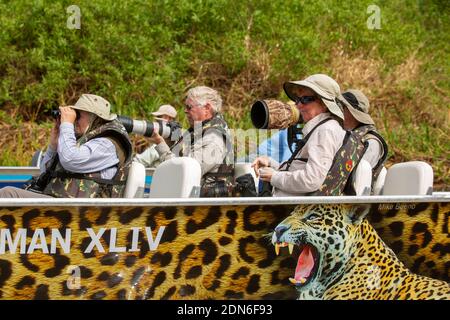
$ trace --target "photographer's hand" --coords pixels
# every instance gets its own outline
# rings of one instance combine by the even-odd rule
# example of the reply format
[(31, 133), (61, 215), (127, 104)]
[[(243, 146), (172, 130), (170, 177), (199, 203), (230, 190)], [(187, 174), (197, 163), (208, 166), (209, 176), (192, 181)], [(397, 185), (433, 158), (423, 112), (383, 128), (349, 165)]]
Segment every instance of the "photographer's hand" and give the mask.
[(266, 167), (260, 171), (260, 179), (267, 182), (271, 182), (271, 179), (273, 174), (275, 170), (274, 169), (269, 167)]
[(155, 131), (151, 137), (149, 138), (148, 139), (149, 142), (157, 145), (165, 141), (164, 140), (164, 139)]
[(259, 176), (259, 169), (265, 167), (269, 167), (270, 163), (269, 162), (269, 158), (264, 156), (260, 156), (262, 157), (257, 157), (253, 162), (251, 166), (252, 167), (254, 168), (255, 173), (258, 178)]
[(55, 124), (51, 131), (50, 140), (50, 145), (49, 145), (52, 150), (56, 151), (58, 146), (59, 130), (60, 123), (60, 119), (59, 118), (55, 120)]
[(60, 106), (59, 108), (61, 112), (61, 123), (66, 122), (74, 124), (74, 123), (76, 119), (76, 111), (70, 107), (66, 106)]

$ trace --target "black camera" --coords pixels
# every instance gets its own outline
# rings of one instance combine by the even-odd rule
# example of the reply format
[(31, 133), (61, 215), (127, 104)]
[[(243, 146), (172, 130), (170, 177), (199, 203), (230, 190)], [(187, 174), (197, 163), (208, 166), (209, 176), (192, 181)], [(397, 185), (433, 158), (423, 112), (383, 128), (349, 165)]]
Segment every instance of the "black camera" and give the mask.
[(164, 138), (169, 138), (173, 141), (176, 141), (181, 135), (181, 126), (178, 122), (174, 121), (165, 121), (159, 120), (151, 122), (144, 120), (135, 120), (128, 117), (119, 115), (117, 118), (122, 124), (125, 128), (128, 133), (132, 133), (142, 135), (148, 137), (152, 136), (154, 132), (158, 132), (158, 134)]
[(60, 118), (61, 114), (60, 110), (56, 109), (55, 110), (51, 110), (51, 116), (55, 119), (56, 119)]

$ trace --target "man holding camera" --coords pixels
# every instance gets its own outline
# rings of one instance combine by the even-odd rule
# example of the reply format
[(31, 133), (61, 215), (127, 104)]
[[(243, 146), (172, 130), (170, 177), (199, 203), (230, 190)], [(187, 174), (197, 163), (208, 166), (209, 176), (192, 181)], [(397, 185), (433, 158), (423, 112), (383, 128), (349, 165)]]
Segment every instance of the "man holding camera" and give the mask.
[[(291, 157), (280, 165), (272, 159), (267, 157), (258, 157), (252, 164), (256, 173), (263, 181), (270, 182), (273, 187), (273, 196), (300, 196), (316, 194), (325, 195), (333, 194), (334, 190), (339, 189), (338, 194), (344, 189), (347, 179), (339, 179), (340, 174), (333, 167), (343, 167), (342, 163), (336, 163), (335, 156), (342, 146), (346, 133), (341, 124), (344, 119), (342, 112), (337, 104), (336, 99), (340, 93), (340, 86), (331, 78), (322, 74), (315, 74), (301, 81), (292, 81), (284, 84), (284, 89), (288, 97), (295, 102), (305, 124), (302, 130), (303, 138)], [(352, 167), (343, 166), (351, 171)]]
[(228, 126), (221, 114), (222, 100), (218, 92), (210, 87), (200, 86), (191, 89), (186, 93), (185, 107), (184, 111), (190, 127), (171, 148), (169, 147), (162, 137), (156, 131), (152, 136), (151, 141), (157, 144), (155, 148), (162, 162), (177, 156), (185, 156), (192, 157), (200, 163), (202, 174), (201, 188), (200, 197), (212, 197), (231, 196), (234, 172), (234, 161), (233, 150)]
[(132, 147), (127, 132), (121, 123), (116, 119), (117, 115), (110, 113), (110, 103), (102, 97), (90, 94), (83, 94), (74, 106), (59, 107), (60, 114), (55, 121), (55, 125), (51, 132), (50, 143), (41, 165), (41, 175), (28, 186), (26, 190), (10, 187), (6, 187), (0, 190), (0, 197), (15, 198), (60, 197), (121, 197), (124, 189), (129, 167), (131, 163)]
[[(157, 145), (153, 144), (146, 148), (142, 153), (138, 154), (134, 157), (134, 161), (141, 163), (147, 167), (155, 167), (161, 163), (161, 160), (159, 155), (155, 148)], [(167, 104), (159, 107), (159, 108), (156, 112), (152, 112), (152, 114), (155, 118), (154, 119), (168, 122), (176, 120), (177, 114), (177, 110), (172, 106)], [(164, 141), (170, 146), (174, 143), (168, 138)]]

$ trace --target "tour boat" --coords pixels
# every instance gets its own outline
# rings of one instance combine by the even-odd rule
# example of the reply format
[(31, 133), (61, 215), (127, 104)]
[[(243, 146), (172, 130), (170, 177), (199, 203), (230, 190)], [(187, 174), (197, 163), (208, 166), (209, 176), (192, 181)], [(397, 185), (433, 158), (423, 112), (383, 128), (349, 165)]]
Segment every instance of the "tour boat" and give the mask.
[[(281, 250), (271, 242), (272, 233), (277, 225), (299, 205), (366, 205), (371, 207), (368, 218), (384, 241), (404, 264), (414, 272), (449, 282), (449, 247), (450, 192), (432, 192), (433, 173), (428, 165), (421, 162), (409, 162), (393, 166), (386, 171), (377, 195), (367, 195), (367, 187), (372, 184), (367, 181), (357, 188), (360, 192), (355, 196), (326, 197), (240, 198), (200, 198), (196, 196), (200, 177), (199, 169), (187, 157), (168, 160), (155, 170), (145, 169), (138, 164), (133, 167), (125, 198), (105, 199), (54, 198), (48, 199), (0, 199), (0, 299), (297, 299), (297, 293), (290, 280), (296, 267), (298, 251)], [(19, 185), (40, 171), (35, 167), (12, 168), (2, 167), (0, 173), (2, 184)], [(251, 172), (248, 164), (239, 164), (240, 173)]]

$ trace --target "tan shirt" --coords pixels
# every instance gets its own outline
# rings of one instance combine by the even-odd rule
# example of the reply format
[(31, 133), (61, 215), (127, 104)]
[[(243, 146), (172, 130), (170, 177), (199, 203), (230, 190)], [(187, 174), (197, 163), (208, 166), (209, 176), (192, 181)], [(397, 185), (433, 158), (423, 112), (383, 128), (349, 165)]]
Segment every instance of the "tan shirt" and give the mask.
[[(271, 179), (271, 183), (273, 187), (273, 196), (279, 197), (282, 196), (301, 196), (314, 191), (318, 190), (325, 180), (327, 174), (331, 167), (333, 159), (336, 153), (342, 145), (345, 135), (345, 131), (337, 121), (333, 119), (326, 122), (318, 127), (311, 135), (305, 145), (296, 156), (296, 158), (306, 158), (307, 162), (294, 160), (291, 165), (288, 171), (275, 171)], [(306, 123), (303, 129), (303, 135), (305, 136), (318, 124), (325, 119), (331, 117), (331, 113), (322, 113), (317, 116)], [(277, 162), (271, 159), (270, 166), (276, 168), (280, 167)]]
[[(199, 162), (201, 167), (202, 177), (205, 173), (212, 172), (216, 172), (223, 161), (227, 153), (226, 146), (222, 134), (213, 129), (211, 129), (206, 131), (206, 132), (202, 139), (195, 140), (192, 146), (186, 144), (190, 141), (182, 141), (186, 143), (183, 156), (185, 156), (193, 158)], [(165, 142), (163, 142), (155, 146), (155, 150), (158, 152), (161, 162), (172, 158), (176, 156)]]

